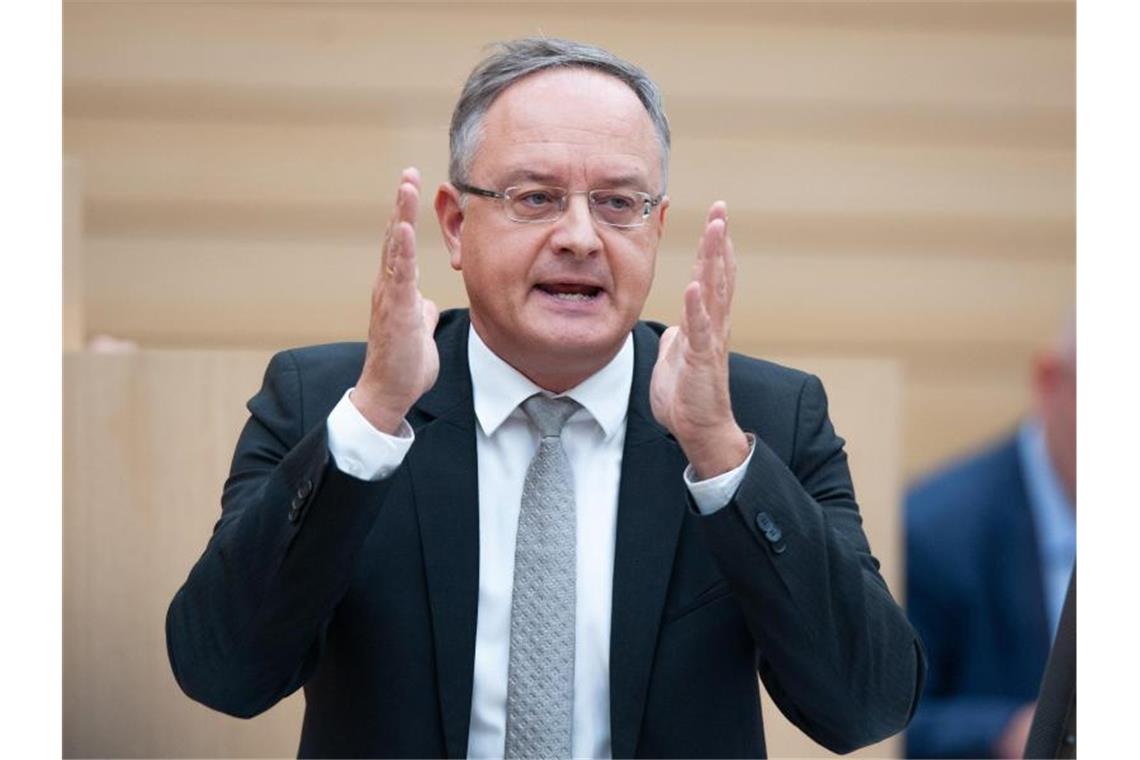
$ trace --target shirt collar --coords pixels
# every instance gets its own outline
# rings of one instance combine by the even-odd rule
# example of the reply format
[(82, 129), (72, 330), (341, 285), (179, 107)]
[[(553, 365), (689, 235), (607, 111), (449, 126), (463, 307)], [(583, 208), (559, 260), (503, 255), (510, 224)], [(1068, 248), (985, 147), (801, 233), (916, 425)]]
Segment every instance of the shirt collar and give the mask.
[(468, 354), (475, 414), (484, 433), (490, 437), (523, 401), (536, 393), (569, 397), (581, 405), (598, 423), (607, 440), (618, 431), (627, 414), (633, 373), (633, 334), (628, 335), (620, 350), (609, 363), (578, 385), (562, 394), (551, 394), (538, 386), (492, 351), (483, 341), (472, 325), (469, 329)]

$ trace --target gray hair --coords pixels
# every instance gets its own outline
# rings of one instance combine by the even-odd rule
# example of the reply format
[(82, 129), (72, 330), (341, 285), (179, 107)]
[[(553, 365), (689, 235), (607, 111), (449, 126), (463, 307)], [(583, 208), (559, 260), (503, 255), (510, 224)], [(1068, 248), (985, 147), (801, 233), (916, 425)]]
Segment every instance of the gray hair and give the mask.
[(468, 182), (470, 166), (482, 137), (483, 118), (493, 102), (506, 88), (525, 77), (543, 70), (557, 68), (582, 68), (594, 70), (615, 77), (630, 87), (648, 112), (659, 138), (661, 158), (662, 182), (660, 191), (664, 192), (667, 182), (670, 145), (670, 131), (659, 88), (642, 69), (598, 47), (557, 38), (525, 38), (499, 43), (498, 50), (477, 65), (468, 78), (453, 113), (450, 126), (450, 152), (449, 177), (452, 182)]

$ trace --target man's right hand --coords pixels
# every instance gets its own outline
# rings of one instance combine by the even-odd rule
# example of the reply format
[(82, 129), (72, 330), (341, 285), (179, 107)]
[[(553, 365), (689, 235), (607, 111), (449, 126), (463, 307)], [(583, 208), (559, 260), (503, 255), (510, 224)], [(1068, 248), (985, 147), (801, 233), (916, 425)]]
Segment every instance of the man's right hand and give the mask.
[(395, 434), (412, 405), (434, 384), (439, 371), (439, 355), (432, 336), (440, 314), (435, 304), (421, 296), (418, 287), (418, 271), (415, 255), (415, 226), (419, 198), (420, 178), (418, 170), (409, 167), (402, 172), (396, 203), (385, 233), (380, 266), (373, 285), (367, 347), (363, 370), (350, 396), (351, 402), (376, 429), (389, 434)]

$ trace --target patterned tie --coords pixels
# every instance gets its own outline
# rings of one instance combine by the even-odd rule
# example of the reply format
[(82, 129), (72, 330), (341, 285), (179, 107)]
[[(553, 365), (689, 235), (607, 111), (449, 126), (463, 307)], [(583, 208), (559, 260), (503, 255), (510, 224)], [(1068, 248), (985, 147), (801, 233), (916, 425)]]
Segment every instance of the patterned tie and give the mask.
[(522, 403), (523, 410), (541, 435), (539, 446), (529, 466), (523, 488), (516, 543), (509, 654), (505, 758), (567, 758), (571, 756), (575, 637), (576, 575), (576, 524), (573, 479), (560, 436), (564, 423), (580, 406), (569, 398), (550, 398), (537, 394)]

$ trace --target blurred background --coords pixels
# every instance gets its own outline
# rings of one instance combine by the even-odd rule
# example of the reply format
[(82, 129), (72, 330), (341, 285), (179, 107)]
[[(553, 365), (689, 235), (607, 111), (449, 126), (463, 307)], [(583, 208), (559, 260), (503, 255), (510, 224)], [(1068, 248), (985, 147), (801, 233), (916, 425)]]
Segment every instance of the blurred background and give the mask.
[[(1075, 4), (1070, 2), (655, 4), (108, 3), (64, 2), (65, 601), (64, 751), (68, 755), (177, 754), (146, 719), (116, 726), (124, 687), (98, 663), (139, 661), (114, 631), (139, 605), (123, 588), (123, 577), (167, 577), (155, 597), (169, 599), (208, 537), (229, 455), (269, 351), (293, 345), (364, 338), (379, 242), (402, 166), (419, 166), (426, 190), (419, 229), (422, 290), (443, 307), (467, 305), (460, 277), (450, 270), (429, 203), (437, 185), (446, 179), (448, 120), (463, 80), (491, 41), (541, 34), (595, 43), (643, 66), (662, 88), (674, 138), (669, 190), (672, 203), (646, 318), (674, 322), (708, 203), (726, 199), (740, 264), (732, 333), (735, 350), (805, 367), (837, 367), (833, 399), (839, 432), (864, 444), (852, 466), (881, 467), (865, 479), (884, 495), (863, 509), (895, 532), (903, 484), (948, 458), (1013, 428), (1030, 400), (1030, 357), (1055, 335), (1075, 304)], [(283, 744), (226, 744), (240, 729), (199, 721), (200, 744), (180, 744), (189, 755), (294, 753), (299, 727), (295, 711), (279, 724)], [(92, 538), (101, 529), (114, 542), (129, 534), (153, 558), (140, 565)], [(196, 443), (167, 463), (154, 451), (179, 424)], [(195, 549), (155, 552), (158, 522)], [(191, 486), (163, 473), (196, 468), (219, 475)], [(900, 581), (890, 536), (872, 542)], [(167, 667), (157, 649), (144, 664), (149, 672)], [(129, 502), (136, 510), (114, 516), (97, 512)], [(176, 397), (178, 409), (146, 412)]]

